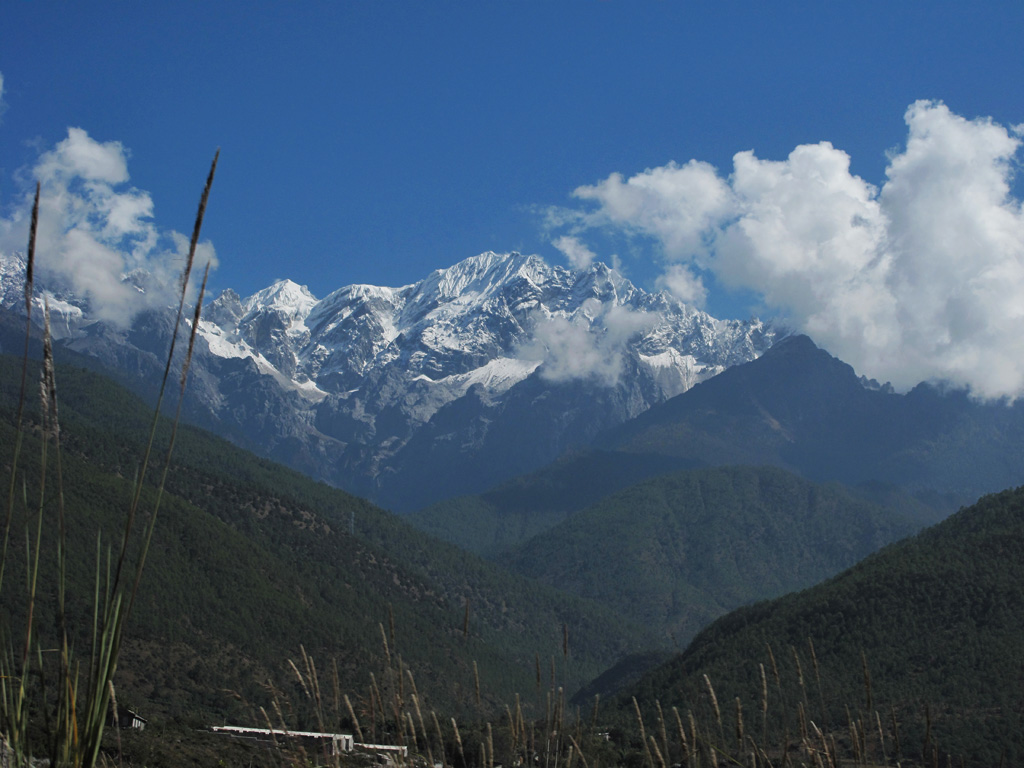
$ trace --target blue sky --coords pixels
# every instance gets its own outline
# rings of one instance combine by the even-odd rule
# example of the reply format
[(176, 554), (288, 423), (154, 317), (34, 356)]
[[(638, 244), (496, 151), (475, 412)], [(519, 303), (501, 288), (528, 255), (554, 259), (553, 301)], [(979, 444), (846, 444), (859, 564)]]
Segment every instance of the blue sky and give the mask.
[[(697, 243), (685, 255), (663, 229), (615, 205), (612, 173), (636, 180), (648, 169), (684, 168), (691, 159), (709, 164), (728, 187), (736, 153), (752, 150), (758, 160), (785, 162), (796, 147), (827, 142), (849, 156), (849, 175), (880, 189), (892, 154), (908, 145), (908, 108), (922, 99), (968, 121), (988, 117), (1008, 135), (1024, 121), (1024, 56), (1019, 55), (1024, 3), (825, 2), (333, 2), (32, 3), (9, 1), (0, 6), (0, 213), (11, 220), (40, 156), (55, 149), (75, 126), (100, 145), (119, 141), (130, 179), (114, 186), (148, 192), (156, 227), (188, 233), (209, 160), (217, 146), (223, 151), (204, 232), (219, 257), (213, 286), (248, 294), (283, 276), (307, 285), (318, 297), (353, 281), (400, 286), (483, 250), (537, 252), (553, 263), (570, 264), (566, 249), (611, 262), (644, 287), (679, 285), (717, 317), (778, 312), (806, 331), (822, 327), (814, 309), (721, 265)], [(1011, 186), (1010, 208), (1017, 203), (1016, 144), (996, 158)], [(712, 236), (724, 242), (731, 209), (702, 230), (705, 246)], [(887, 348), (863, 356), (863, 366), (883, 366)], [(852, 331), (822, 329), (822, 339)]]

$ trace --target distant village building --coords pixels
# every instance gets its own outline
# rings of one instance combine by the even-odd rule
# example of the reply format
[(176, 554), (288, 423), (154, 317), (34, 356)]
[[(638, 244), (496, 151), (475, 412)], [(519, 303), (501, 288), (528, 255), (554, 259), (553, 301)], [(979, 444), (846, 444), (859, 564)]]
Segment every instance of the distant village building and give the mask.
[(116, 711), (116, 716), (112, 707), (108, 715), (107, 724), (110, 727), (118, 727), (122, 729), (126, 729), (143, 730), (148, 721), (137, 713), (126, 707), (119, 707)]
[(226, 726), (211, 726), (212, 731), (241, 738), (259, 739), (260, 737), (281, 738), (301, 742), (315, 742), (318, 748), (326, 742), (330, 742), (330, 754), (335, 755), (353, 751), (354, 741), (352, 734), (283, 730), (224, 725)]

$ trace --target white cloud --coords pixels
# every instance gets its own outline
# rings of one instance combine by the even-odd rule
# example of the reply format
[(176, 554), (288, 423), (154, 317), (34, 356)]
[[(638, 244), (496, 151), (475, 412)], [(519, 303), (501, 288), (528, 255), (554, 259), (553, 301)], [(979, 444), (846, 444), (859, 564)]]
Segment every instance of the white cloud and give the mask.
[(657, 280), (658, 287), (668, 291), (682, 301), (700, 308), (704, 306), (707, 296), (707, 290), (700, 275), (695, 274), (688, 266), (677, 264), (669, 264), (662, 275)]
[[(129, 180), (126, 149), (117, 141), (98, 143), (80, 128), (69, 128), (67, 137), (50, 150), (42, 153), (28, 175), (41, 185), (39, 226), (36, 251), (38, 268), (87, 298), (95, 317), (124, 326), (139, 312), (147, 308), (174, 304), (189, 245), (188, 238), (174, 231), (160, 231), (153, 221), (153, 201), (147, 192), (125, 186)], [(33, 190), (27, 191), (11, 216), (0, 220), (0, 252), (25, 250)], [(202, 242), (195, 261), (202, 266), (209, 258), (216, 264), (212, 244)], [(125, 275), (145, 273), (144, 290), (125, 280)]]
[(6, 110), (6, 104), (4, 100), (4, 81), (3, 74), (4, 73), (0, 72), (0, 119)]
[(575, 237), (567, 235), (563, 235), (554, 240), (552, 244), (566, 257), (572, 267), (577, 270), (587, 269), (595, 261), (596, 255)]
[(592, 379), (606, 386), (615, 386), (622, 371), (626, 346), (630, 339), (652, 327), (654, 319), (642, 312), (636, 312), (621, 306), (606, 306), (596, 299), (592, 298), (585, 301), (577, 312), (570, 317), (536, 315), (531, 343), (519, 350), (520, 358), (528, 360), (542, 360), (543, 364), (539, 371), (541, 376), (550, 381), (559, 383), (574, 380)]
[(886, 182), (879, 188), (850, 173), (848, 155), (827, 142), (796, 147), (784, 161), (761, 160), (751, 150), (735, 154), (732, 175), (724, 179), (709, 165), (696, 162), (648, 170), (627, 180), (615, 173), (599, 184), (578, 189), (575, 194), (598, 208), (578, 215), (575, 226), (614, 226), (656, 239), (668, 264), (661, 284), (683, 294), (702, 295), (690, 266), (710, 270), (724, 285), (758, 291), (767, 306), (861, 372), (907, 389), (922, 380), (939, 379), (970, 388), (979, 397), (1024, 395), (1024, 213), (1010, 186), (1021, 143), (1019, 133), (986, 119), (966, 120), (938, 102), (919, 101), (907, 109), (908, 138), (905, 148), (890, 155)]
[(681, 167), (673, 163), (660, 168), (649, 169), (625, 181), (620, 174), (614, 173), (598, 185), (578, 187), (573, 194), (580, 199), (597, 201), (601, 206), (598, 217), (590, 220), (591, 224), (601, 223), (601, 218), (632, 231), (654, 235), (661, 240), (667, 254), (673, 258), (695, 258), (707, 252), (705, 239), (708, 228), (732, 210), (732, 201), (728, 184), (719, 178), (714, 167), (706, 163), (692, 160)]

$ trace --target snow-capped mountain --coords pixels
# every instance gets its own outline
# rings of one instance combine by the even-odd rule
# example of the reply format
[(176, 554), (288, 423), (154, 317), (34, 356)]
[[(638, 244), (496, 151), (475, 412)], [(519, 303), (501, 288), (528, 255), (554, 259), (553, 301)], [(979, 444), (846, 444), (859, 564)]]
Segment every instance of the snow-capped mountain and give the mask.
[[(775, 333), (760, 322), (719, 321), (663, 293), (647, 293), (601, 263), (577, 272), (550, 266), (537, 256), (485, 253), (434, 272), (418, 283), (398, 288), (351, 284), (319, 300), (305, 288), (285, 279), (244, 299), (227, 290), (206, 306), (200, 324), (189, 407), (204, 424), (257, 451), (350, 490), (400, 509), (412, 509), (445, 496), (475, 491), (556, 458), (566, 450), (586, 444), (598, 431), (626, 420), (734, 364), (752, 360), (770, 346)], [(63, 343), (118, 368), (127, 379), (144, 380), (150, 357), (155, 361), (171, 320), (154, 311), (139, 314), (127, 330), (92, 320), (88, 305), (64, 294), (59, 299)], [(17, 257), (5, 257), (1, 273), (3, 307), (16, 311), (21, 300)]]

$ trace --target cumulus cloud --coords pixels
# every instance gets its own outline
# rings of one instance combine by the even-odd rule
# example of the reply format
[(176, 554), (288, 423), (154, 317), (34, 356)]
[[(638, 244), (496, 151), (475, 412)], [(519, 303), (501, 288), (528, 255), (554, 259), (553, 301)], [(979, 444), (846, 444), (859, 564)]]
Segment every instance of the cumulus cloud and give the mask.
[(522, 359), (543, 361), (539, 374), (547, 380), (558, 383), (590, 379), (606, 386), (615, 386), (622, 371), (626, 346), (630, 339), (652, 327), (654, 319), (642, 312), (637, 312), (621, 306), (605, 305), (597, 299), (592, 298), (585, 301), (579, 310), (571, 316), (535, 316), (532, 341), (518, 352)]
[(1024, 214), (1010, 187), (1021, 144), (1020, 132), (984, 118), (970, 120), (952, 113), (942, 102), (920, 101), (907, 108), (907, 145), (890, 154), (884, 183), (878, 187), (850, 173), (850, 156), (827, 142), (796, 147), (784, 161), (763, 160), (748, 150), (734, 155), (732, 173), (726, 178), (706, 163), (671, 164), (627, 178), (615, 173), (596, 185), (577, 188), (575, 196), (597, 206), (579, 214), (573, 226), (613, 226), (657, 240), (667, 265), (661, 284), (679, 295), (703, 296), (693, 268), (710, 271), (726, 286), (753, 290), (786, 321), (862, 372), (905, 389), (923, 380), (943, 380), (969, 389), (980, 398), (1024, 395)]
[(567, 235), (563, 235), (554, 240), (552, 244), (565, 256), (573, 268), (578, 270), (585, 269), (590, 266), (595, 261), (596, 257), (594, 253), (575, 237)]
[[(52, 149), (41, 154), (28, 176), (39, 182), (41, 191), (36, 257), (40, 272), (88, 300), (93, 316), (124, 327), (140, 310), (174, 303), (189, 244), (188, 238), (174, 231), (160, 231), (152, 220), (153, 203), (149, 193), (126, 186), (129, 180), (127, 151), (118, 141), (99, 143), (80, 128), (69, 128), (67, 137)], [(0, 221), (0, 251), (8, 253), (25, 249), (33, 186), (13, 208), (13, 214)], [(197, 264), (216, 260), (212, 245), (206, 241), (197, 249)]]

